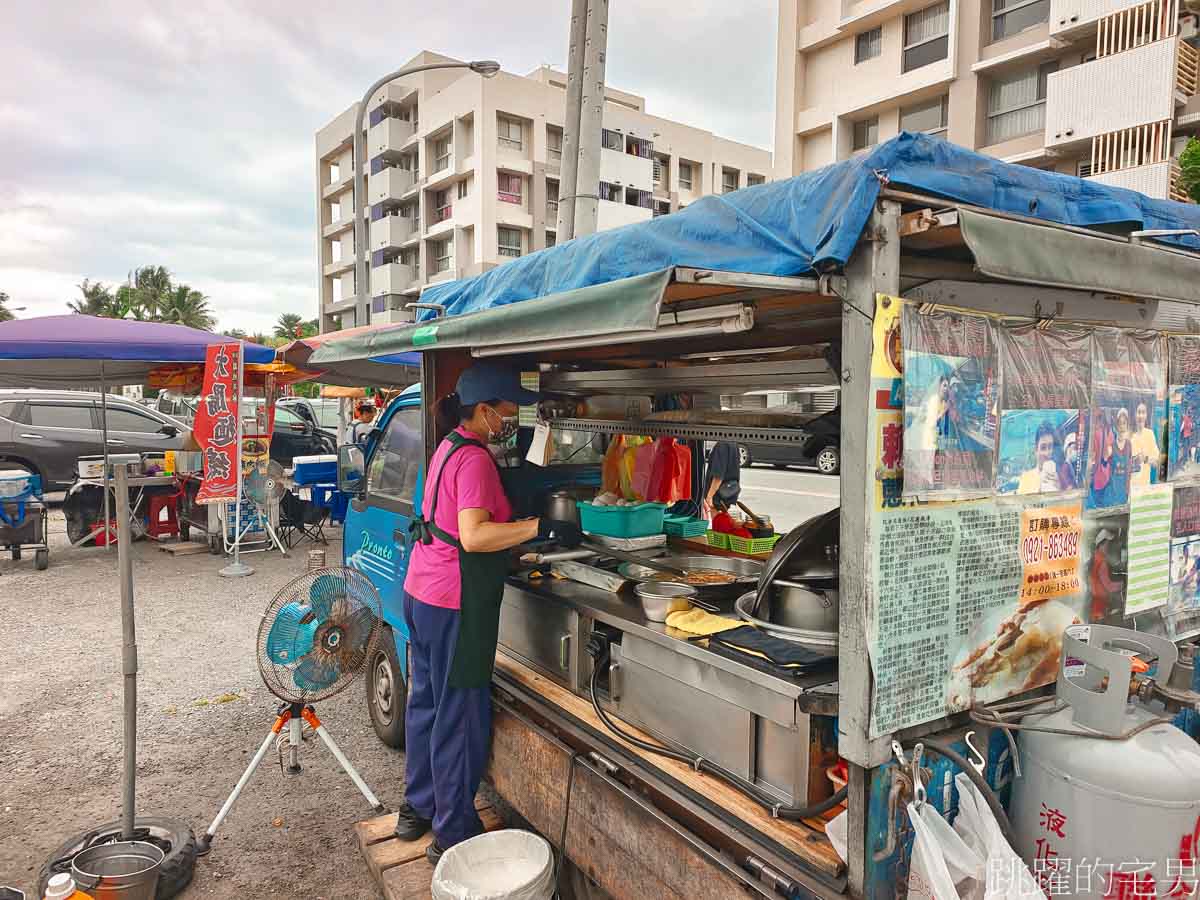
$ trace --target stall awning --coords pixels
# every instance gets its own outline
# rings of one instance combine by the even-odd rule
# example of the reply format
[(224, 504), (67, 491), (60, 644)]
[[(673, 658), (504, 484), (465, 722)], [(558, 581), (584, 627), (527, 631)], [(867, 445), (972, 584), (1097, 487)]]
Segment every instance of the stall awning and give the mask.
[(323, 344), (308, 358), (309, 367), (335, 372), (344, 377), (359, 373), (366, 380), (378, 376), (388, 360), (399, 354), (438, 349), (473, 349), (485, 356), (490, 347), (509, 353), (544, 342), (585, 341), (592, 338), (636, 339), (638, 335), (654, 334), (659, 327), (663, 297), (672, 273), (669, 269), (468, 314), (358, 334)]
[(1200, 304), (1200, 281), (1196, 256), (1147, 243), (1138, 243), (1003, 217), (968, 209), (958, 209), (958, 223), (964, 239), (974, 256), (976, 268), (990, 277), (1062, 288), (1120, 294), (1149, 299), (1186, 301)]

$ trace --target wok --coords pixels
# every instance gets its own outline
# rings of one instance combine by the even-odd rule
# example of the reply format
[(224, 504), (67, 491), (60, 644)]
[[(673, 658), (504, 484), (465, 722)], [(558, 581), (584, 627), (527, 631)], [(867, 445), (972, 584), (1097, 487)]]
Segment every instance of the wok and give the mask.
[[(677, 568), (691, 571), (704, 570), (727, 572), (735, 576), (733, 581), (721, 584), (691, 585), (697, 589), (696, 599), (729, 611), (737, 598), (756, 584), (762, 572), (763, 563), (758, 560), (709, 556), (684, 556), (669, 555), (658, 558), (658, 562)], [(648, 566), (627, 562), (617, 567), (620, 575), (636, 582), (655, 582), (686, 583), (682, 578), (676, 578)]]

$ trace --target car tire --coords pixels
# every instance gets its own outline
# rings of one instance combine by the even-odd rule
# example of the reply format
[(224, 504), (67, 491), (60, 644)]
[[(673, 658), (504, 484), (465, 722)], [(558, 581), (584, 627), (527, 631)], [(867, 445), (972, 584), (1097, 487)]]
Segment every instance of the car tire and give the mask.
[(839, 448), (831, 445), (822, 449), (817, 455), (815, 459), (816, 467), (821, 474), (830, 475), (837, 475), (840, 471), (840, 453)]
[(405, 714), (407, 703), (407, 683), (402, 672), (394, 635), (390, 628), (385, 628), (368, 662), (365, 679), (367, 704), (373, 727), (381, 742), (392, 748), (403, 749), (405, 745)]
[[(185, 824), (171, 819), (152, 817), (138, 817), (135, 821), (135, 829), (145, 829), (156, 842), (168, 843), (169, 850), (159, 868), (159, 879), (155, 895), (156, 900), (169, 900), (183, 891), (192, 880), (197, 853), (197, 844), (191, 828)], [(39, 895), (43, 896), (51, 875), (70, 870), (69, 861), (87, 845), (97, 842), (96, 838), (119, 836), (123, 824), (119, 822), (111, 822), (71, 837), (54, 852), (39, 873)]]
[(22, 557), (22, 549), (18, 546), (11, 549), (11, 553), (13, 561), (20, 561)]
[(753, 458), (748, 448), (743, 445), (738, 445), (738, 452), (739, 468), (750, 468), (753, 464)]

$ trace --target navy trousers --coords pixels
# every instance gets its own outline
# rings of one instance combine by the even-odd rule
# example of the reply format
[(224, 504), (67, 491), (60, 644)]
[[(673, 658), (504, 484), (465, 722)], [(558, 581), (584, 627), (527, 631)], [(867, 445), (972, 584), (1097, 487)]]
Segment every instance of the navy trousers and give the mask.
[(406, 711), (406, 800), (419, 815), (432, 820), (434, 833), (441, 845), (446, 848), (483, 832), (482, 824), (475, 808), (475, 798), (488, 757), (491, 722), (490, 687), (463, 689), (450, 687), (448, 682), (458, 631), (460, 612), (423, 603), (404, 592), (404, 613), (410, 636), (409, 682), (412, 688)]

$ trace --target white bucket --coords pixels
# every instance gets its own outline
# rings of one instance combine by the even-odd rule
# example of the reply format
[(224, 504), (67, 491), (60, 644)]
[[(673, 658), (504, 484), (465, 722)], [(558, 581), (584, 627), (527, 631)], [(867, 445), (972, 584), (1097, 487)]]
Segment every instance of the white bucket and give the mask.
[(432, 900), (549, 900), (554, 892), (554, 857), (549, 843), (538, 835), (523, 830), (509, 829), (482, 834), (449, 848), (443, 855), (435, 870), (431, 886)]

